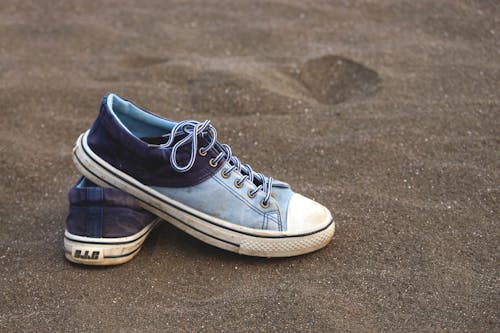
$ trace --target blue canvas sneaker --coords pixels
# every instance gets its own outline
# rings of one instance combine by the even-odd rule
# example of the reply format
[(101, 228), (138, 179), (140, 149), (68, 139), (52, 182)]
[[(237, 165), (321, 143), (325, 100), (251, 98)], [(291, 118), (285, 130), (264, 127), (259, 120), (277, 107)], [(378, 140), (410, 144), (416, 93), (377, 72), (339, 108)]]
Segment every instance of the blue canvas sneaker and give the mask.
[(68, 194), (70, 206), (68, 216), (66, 220), (66, 230), (64, 236), (64, 246), (66, 259), (76, 263), (91, 265), (112, 265), (124, 263), (132, 259), (139, 251), (143, 243), (160, 219), (142, 208), (134, 197), (117, 189), (100, 187), (83, 177), (70, 189)]
[(270, 257), (299, 255), (320, 249), (329, 243), (334, 233), (334, 223), (331, 213), (323, 206), (299, 194), (293, 192), (288, 184), (256, 172), (247, 164), (242, 164), (228, 145), (217, 142), (217, 131), (209, 121), (200, 122), (192, 120), (177, 122), (165, 119), (142, 109), (114, 94), (109, 94), (103, 99), (99, 114), (91, 129), (80, 136), (73, 151), (74, 161), (81, 173), (100, 186), (113, 186), (130, 194), (140, 201), (141, 206), (184, 231), (205, 242), (223, 249), (246, 255)]

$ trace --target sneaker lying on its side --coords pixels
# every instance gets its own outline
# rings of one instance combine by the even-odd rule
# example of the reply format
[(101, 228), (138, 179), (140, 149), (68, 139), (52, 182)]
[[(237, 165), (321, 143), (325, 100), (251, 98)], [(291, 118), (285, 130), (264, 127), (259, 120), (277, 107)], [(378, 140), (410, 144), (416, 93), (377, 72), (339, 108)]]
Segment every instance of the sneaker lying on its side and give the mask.
[(79, 137), (74, 148), (74, 162), (83, 175), (102, 186), (113, 186), (131, 194), (138, 199), (143, 207), (195, 237), (214, 246), (241, 254), (270, 257), (299, 255), (317, 250), (327, 245), (334, 236), (334, 225), (331, 213), (323, 206), (292, 191), (289, 185), (256, 172), (247, 164), (243, 164), (232, 153), (230, 146), (217, 142), (217, 132), (208, 120), (203, 122), (188, 120), (180, 122), (170, 121), (143, 110), (114, 94), (108, 94), (103, 100), (98, 118), (90, 129)]
[(160, 219), (152, 214), (144, 210), (132, 196), (117, 189), (98, 187), (83, 176), (69, 191), (69, 212), (66, 222), (66, 228), (64, 239), (65, 256), (70, 261), (81, 264), (94, 265), (112, 265), (124, 263), (134, 258), (141, 248), (144, 241)]

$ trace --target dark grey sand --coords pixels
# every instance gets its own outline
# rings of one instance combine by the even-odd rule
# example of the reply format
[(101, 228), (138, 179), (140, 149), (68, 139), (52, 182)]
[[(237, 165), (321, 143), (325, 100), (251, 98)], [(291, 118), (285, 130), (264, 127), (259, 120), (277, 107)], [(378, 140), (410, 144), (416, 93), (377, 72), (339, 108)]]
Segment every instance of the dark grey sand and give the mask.
[[(498, 1), (276, 1), (272, 2), (236, 1), (190, 2), (178, 1), (4, 1), (0, 1), (0, 203), (0, 331), (120, 331), (124, 332), (193, 331), (312, 331), (316, 332), (345, 331), (499, 331), (500, 97), (500, 10)], [(92, 123), (102, 95), (111, 90), (173, 120), (210, 118), (218, 128), (221, 140), (231, 144), (237, 155), (260, 171), (291, 183), (296, 191), (312, 197), (334, 211), (338, 227), (333, 243), (317, 253), (289, 259), (262, 259), (239, 256), (203, 244), (165, 223), (152, 233), (138, 257), (128, 264), (112, 268), (87, 268), (68, 263), (63, 257), (62, 240), (67, 205), (66, 190), (79, 176), (70, 158), (75, 138)]]

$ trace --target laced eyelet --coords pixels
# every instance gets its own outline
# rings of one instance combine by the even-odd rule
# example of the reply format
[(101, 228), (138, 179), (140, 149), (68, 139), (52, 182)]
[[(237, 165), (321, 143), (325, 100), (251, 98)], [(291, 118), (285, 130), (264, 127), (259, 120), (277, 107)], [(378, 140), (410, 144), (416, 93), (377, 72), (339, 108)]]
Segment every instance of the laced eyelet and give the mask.
[(270, 206), (268, 201), (266, 204), (263, 199), (262, 201), (261, 199), (260, 204), (263, 208), (268, 208)]
[(200, 147), (202, 148), (199, 148), (198, 152), (200, 156), (206, 156), (208, 152), (203, 150), (204, 148), (205, 147)]
[(214, 158), (211, 158), (209, 161), (209, 165), (214, 168), (217, 167), (218, 163), (219, 162), (214, 162)]
[(256, 197), (256, 193), (251, 190), (248, 190), (247, 194), (249, 198), (254, 198)]
[(237, 180), (234, 181), (234, 185), (236, 188), (240, 188), (243, 187), (243, 183), (239, 183), (239, 181)]
[(224, 168), (221, 172), (221, 176), (226, 179), (230, 177), (230, 173), (226, 173), (225, 171), (226, 171)]

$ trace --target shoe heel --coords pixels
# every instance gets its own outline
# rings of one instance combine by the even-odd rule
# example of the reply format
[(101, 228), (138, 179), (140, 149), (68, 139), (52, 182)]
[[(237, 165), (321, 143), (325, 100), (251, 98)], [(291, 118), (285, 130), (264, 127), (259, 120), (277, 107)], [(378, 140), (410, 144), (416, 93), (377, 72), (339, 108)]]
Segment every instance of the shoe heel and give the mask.
[[(140, 250), (142, 243), (134, 247), (115, 244), (93, 244), (86, 242), (81, 242), (65, 238), (64, 241), (65, 256), (69, 261), (80, 264), (91, 265), (115, 265), (127, 262), (134, 258)], [(95, 237), (92, 241), (98, 241)]]
[(125, 263), (133, 259), (138, 253), (149, 234), (158, 223), (159, 219), (157, 219), (138, 233), (129, 237), (115, 238), (92, 238), (75, 235), (70, 233), (66, 230), (64, 237), (64, 244), (65, 256), (69, 261), (80, 264), (89, 265), (116, 265)]

